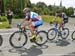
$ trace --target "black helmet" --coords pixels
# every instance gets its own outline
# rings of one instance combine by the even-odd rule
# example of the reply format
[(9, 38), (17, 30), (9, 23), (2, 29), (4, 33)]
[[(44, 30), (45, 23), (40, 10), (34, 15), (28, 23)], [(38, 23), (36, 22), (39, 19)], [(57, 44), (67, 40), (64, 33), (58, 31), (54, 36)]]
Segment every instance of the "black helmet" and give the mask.
[(57, 10), (56, 15), (57, 16), (62, 17), (62, 13), (61, 10)]

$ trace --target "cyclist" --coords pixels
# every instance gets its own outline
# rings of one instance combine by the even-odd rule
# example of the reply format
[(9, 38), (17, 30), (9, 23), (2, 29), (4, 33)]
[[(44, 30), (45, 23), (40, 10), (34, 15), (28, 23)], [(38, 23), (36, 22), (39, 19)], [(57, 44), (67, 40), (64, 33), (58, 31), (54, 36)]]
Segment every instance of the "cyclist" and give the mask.
[[(40, 16), (36, 13), (31, 11), (30, 8), (24, 8), (23, 11), (24, 19), (22, 23), (21, 22), (21, 27), (23, 27), (28, 26), (30, 29), (32, 33), (32, 37), (31, 40), (33, 40), (35, 36), (35, 32), (34, 32), (36, 27), (37, 27), (43, 24), (43, 20), (42, 20), (41, 16)], [(26, 23), (25, 24), (25, 22), (26, 22)]]
[(59, 34), (60, 35), (61, 34), (61, 30), (63, 22), (62, 15), (61, 11), (57, 11), (55, 17), (52, 21), (54, 21), (56, 29), (57, 28), (58, 28)]

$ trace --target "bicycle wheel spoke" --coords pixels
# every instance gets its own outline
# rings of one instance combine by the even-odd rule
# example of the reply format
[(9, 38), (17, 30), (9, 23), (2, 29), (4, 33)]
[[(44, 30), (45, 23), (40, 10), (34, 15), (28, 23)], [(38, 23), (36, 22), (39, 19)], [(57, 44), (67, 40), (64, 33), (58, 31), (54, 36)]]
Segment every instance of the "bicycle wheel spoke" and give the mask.
[(49, 40), (53, 40), (56, 36), (57, 32), (55, 30), (51, 29), (48, 31), (48, 36)]

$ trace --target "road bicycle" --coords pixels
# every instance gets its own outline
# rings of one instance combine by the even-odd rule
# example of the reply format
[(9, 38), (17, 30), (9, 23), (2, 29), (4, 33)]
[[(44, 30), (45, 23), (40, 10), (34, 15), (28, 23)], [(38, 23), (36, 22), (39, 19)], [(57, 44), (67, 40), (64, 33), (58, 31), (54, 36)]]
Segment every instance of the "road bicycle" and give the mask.
[(58, 37), (62, 37), (60, 38), (65, 39), (68, 37), (69, 33), (69, 29), (63, 26), (62, 25), (62, 29), (60, 33), (57, 28), (57, 24), (52, 24), (54, 23), (50, 22), (50, 25), (56, 25), (54, 27), (48, 30), (48, 39), (51, 40), (55, 39), (58, 34)]
[[(9, 41), (11, 46), (15, 48), (20, 48), (23, 47), (27, 43), (28, 40), (28, 38), (31, 38), (29, 35), (31, 34), (32, 35), (32, 33), (31, 33), (30, 29), (27, 29), (26, 27), (25, 28), (21, 28), (21, 26), (18, 24), (18, 28), (19, 28), (19, 30), (11, 34)], [(44, 45), (47, 42), (47, 32), (42, 30), (38, 31), (37, 29), (39, 29), (36, 27), (35, 33), (36, 32), (36, 34), (35, 35), (37, 36), (35, 38), (33, 38), (33, 43), (35, 43), (36, 45), (41, 46)], [(28, 33), (29, 30), (29, 33)], [(30, 34), (29, 33), (30, 33)]]

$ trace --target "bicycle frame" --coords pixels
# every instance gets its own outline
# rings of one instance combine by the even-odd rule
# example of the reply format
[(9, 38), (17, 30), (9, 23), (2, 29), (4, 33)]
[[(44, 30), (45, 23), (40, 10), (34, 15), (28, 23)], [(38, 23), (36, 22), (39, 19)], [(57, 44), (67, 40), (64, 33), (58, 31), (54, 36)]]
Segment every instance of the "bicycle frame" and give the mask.
[[(59, 32), (57, 28), (57, 24), (53, 24), (56, 25), (54, 27), (54, 31), (55, 29), (58, 33)], [(65, 25), (64, 23), (62, 26), (62, 31), (64, 29)]]

